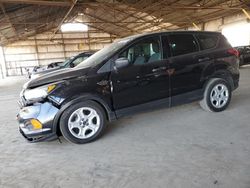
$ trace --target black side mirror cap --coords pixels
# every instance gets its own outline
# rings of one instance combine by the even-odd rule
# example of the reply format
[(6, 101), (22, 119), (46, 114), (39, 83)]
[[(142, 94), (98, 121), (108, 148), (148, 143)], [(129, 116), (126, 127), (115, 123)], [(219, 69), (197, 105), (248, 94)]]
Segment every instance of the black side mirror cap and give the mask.
[(129, 60), (126, 58), (119, 58), (115, 60), (115, 69), (117, 69), (117, 70), (121, 68), (125, 67), (129, 65)]
[(74, 66), (74, 64), (72, 63), (70, 63), (70, 68), (73, 68)]

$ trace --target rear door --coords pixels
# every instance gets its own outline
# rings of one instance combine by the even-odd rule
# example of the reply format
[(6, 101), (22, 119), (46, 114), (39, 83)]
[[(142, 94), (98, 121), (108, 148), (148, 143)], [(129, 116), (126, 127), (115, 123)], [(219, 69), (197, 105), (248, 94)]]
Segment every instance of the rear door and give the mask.
[(172, 54), (172, 58), (170, 58), (170, 69), (174, 71), (171, 77), (171, 95), (175, 96), (195, 91), (202, 89), (204, 82), (203, 75), (210, 75), (209, 71), (213, 72), (214, 55), (217, 50), (216, 47), (218, 44), (219, 38), (218, 34), (196, 33), (195, 34), (189, 33), (184, 33), (178, 34), (170, 34), (168, 37), (170, 50)]
[(224, 49), (221, 51), (219, 48), (220, 35), (216, 33), (208, 33), (210, 34), (204, 33), (196, 33), (195, 36), (199, 42), (200, 50), (195, 57), (195, 60), (197, 64), (200, 68), (201, 70), (198, 76), (200, 77), (199, 88), (201, 88), (202, 87), (207, 76), (207, 75), (211, 75), (213, 74), (215, 70), (215, 66), (214, 65), (216, 57), (220, 59), (222, 51), (224, 51)]
[(191, 34), (183, 33), (185, 34), (179, 33), (175, 33), (177, 34), (170, 34), (167, 36), (163, 37), (163, 41), (168, 42), (169, 46), (172, 56), (169, 60), (169, 68), (171, 75), (170, 79), (171, 81), (171, 96), (174, 96), (186, 93), (187, 92), (191, 91), (197, 88), (197, 84), (199, 83), (199, 78), (201, 70), (201, 68), (197, 63), (196, 56), (199, 51), (199, 47), (197, 42), (194, 36)]

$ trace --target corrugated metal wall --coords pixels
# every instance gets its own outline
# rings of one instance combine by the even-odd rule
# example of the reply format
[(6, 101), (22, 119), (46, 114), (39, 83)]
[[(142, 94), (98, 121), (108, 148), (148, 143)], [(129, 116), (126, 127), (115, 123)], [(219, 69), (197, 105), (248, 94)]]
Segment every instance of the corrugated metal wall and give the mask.
[(82, 33), (60, 33), (55, 35), (51, 41), (49, 40), (51, 36), (51, 32), (35, 35), (37, 36), (27, 38), (27, 39), (3, 47), (4, 56), (3, 58), (5, 62), (6, 68), (6, 76), (22, 75), (26, 74), (26, 68), (29, 68), (40, 65), (46, 65), (53, 62), (62, 61), (69, 57), (85, 51), (102, 49), (103, 47), (112, 42), (112, 38), (109, 34), (101, 32), (92, 29), (88, 32)]

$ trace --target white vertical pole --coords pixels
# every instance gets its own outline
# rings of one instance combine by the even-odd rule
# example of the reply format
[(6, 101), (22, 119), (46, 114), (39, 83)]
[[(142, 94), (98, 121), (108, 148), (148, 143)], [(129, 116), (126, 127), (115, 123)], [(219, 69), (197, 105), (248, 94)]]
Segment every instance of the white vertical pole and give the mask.
[(5, 78), (6, 76), (6, 64), (5, 60), (3, 47), (0, 46), (0, 62), (1, 68), (2, 78)]

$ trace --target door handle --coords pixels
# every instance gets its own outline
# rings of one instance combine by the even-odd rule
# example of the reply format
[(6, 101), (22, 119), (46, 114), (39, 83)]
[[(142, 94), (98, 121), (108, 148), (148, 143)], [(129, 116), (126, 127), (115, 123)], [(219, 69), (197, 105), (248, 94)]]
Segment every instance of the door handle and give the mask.
[(152, 72), (158, 72), (163, 71), (167, 69), (167, 67), (160, 67), (152, 69)]
[(211, 59), (208, 57), (201, 57), (203, 58), (199, 58), (198, 61), (201, 62), (207, 61)]

